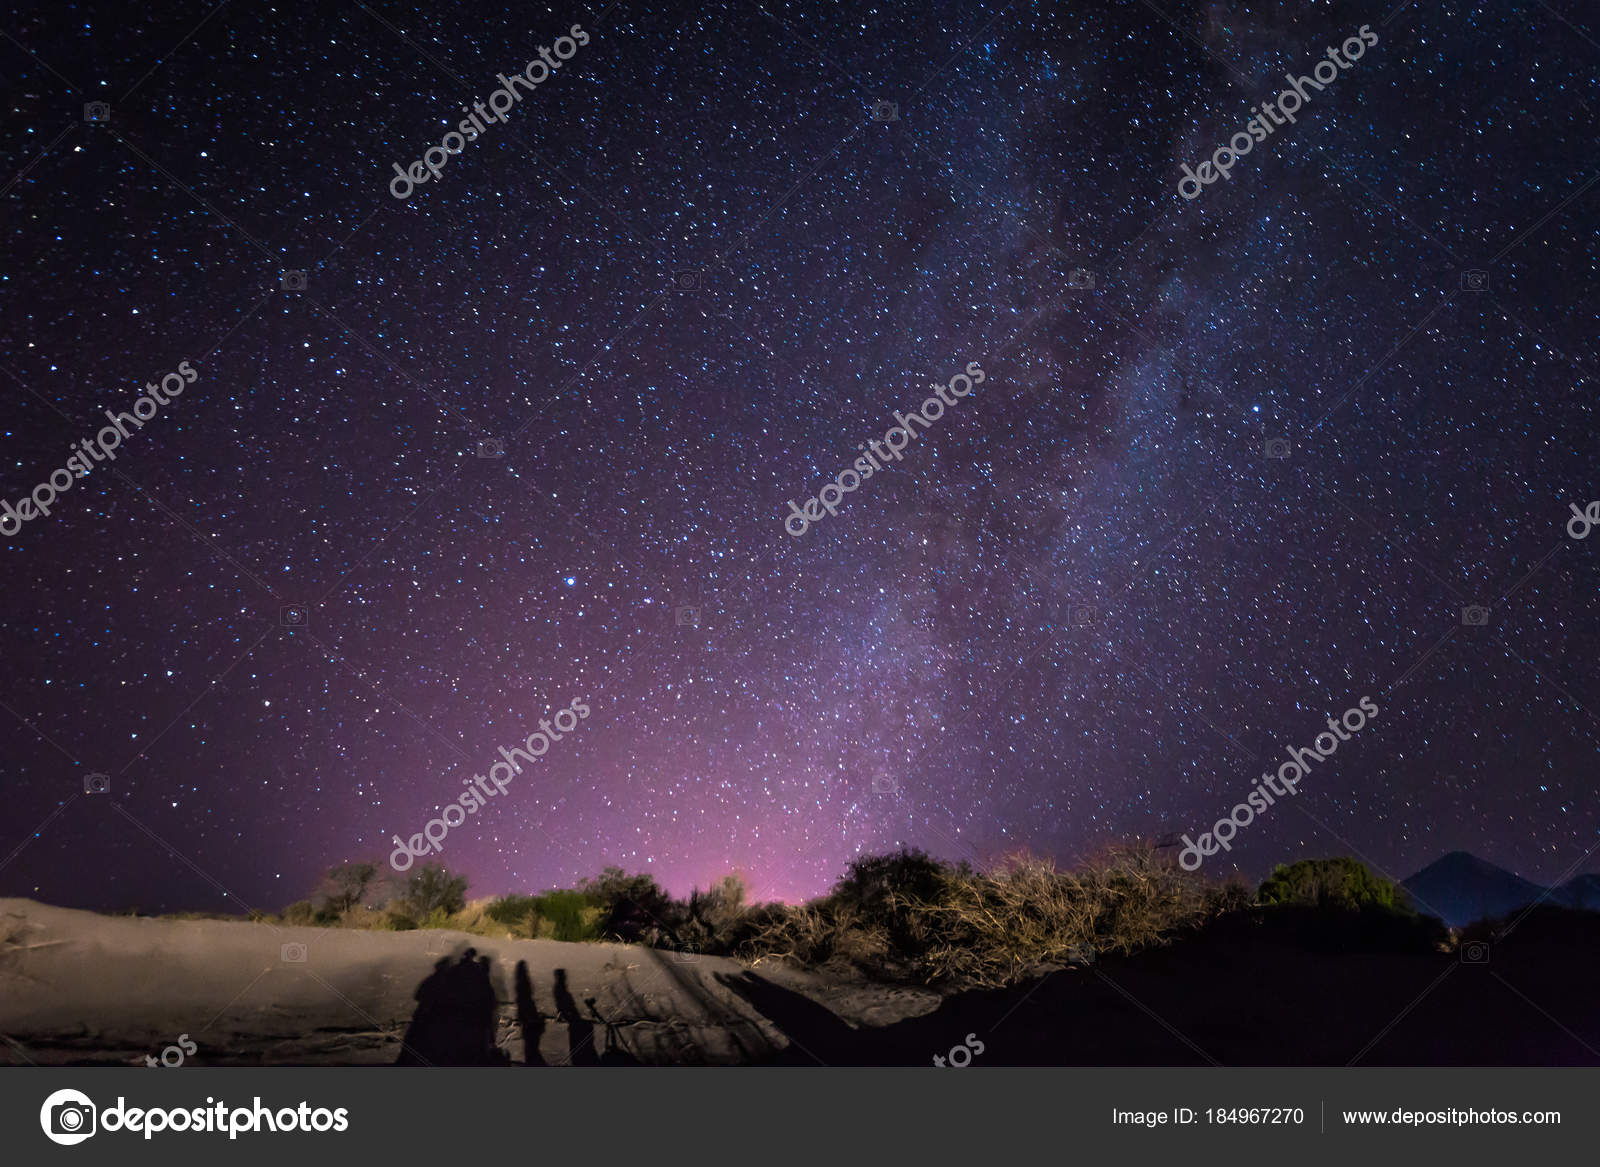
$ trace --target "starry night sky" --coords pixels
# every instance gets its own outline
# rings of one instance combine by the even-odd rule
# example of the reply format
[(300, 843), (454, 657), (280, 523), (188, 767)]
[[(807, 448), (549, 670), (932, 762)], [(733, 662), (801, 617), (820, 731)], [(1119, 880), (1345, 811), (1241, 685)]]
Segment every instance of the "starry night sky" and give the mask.
[[(1278, 861), (1352, 852), (1399, 878), (1460, 847), (1542, 882), (1595, 866), (1599, 541), (1568, 538), (1569, 504), (1596, 500), (1600, 24), (1582, 0), (1465, 4), (1095, 2), (499, 6), (333, 3), (26, 4), (6, 23), (0, 326), (0, 498), (19, 500), (153, 381), (190, 360), (198, 381), (0, 549), (5, 601), (0, 713), (0, 892), (89, 908), (281, 908), (336, 861), (383, 856), (554, 711), (582, 698), (593, 714), (444, 844), (476, 896), (570, 884), (610, 863), (650, 872), (679, 894), (740, 868), (758, 900), (819, 894), (855, 856), (909, 845), (981, 863), (1022, 847), (1066, 862), (1115, 840), (1208, 830), (1274, 762), (1367, 694), (1383, 711), (1207, 870), (1262, 876)], [(1284, 85), (1367, 22), (1381, 43), (1193, 203), (1176, 183)], [(799, 540), (781, 521), (913, 407), (974, 360), (988, 381)], [(387, 183), (573, 23), (592, 41), (404, 202)], [(88, 101), (109, 103), (109, 124), (85, 123)]]

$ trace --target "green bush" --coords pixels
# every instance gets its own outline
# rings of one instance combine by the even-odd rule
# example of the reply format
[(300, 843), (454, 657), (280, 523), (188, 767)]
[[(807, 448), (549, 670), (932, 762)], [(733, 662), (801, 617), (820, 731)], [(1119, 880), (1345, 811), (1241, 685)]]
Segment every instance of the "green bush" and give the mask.
[(576, 890), (555, 890), (536, 896), (505, 896), (490, 902), (485, 909), (485, 916), (521, 936), (552, 939), (570, 942), (593, 941), (601, 938), (598, 924), (602, 911), (584, 892)]
[(1358, 860), (1347, 856), (1332, 859), (1302, 860), (1290, 865), (1279, 865), (1258, 890), (1259, 903), (1270, 906), (1296, 905), (1352, 911), (1384, 911), (1408, 915), (1416, 914), (1408, 894), (1398, 884), (1375, 874)]
[(579, 889), (599, 911), (598, 926), (602, 935), (626, 942), (641, 942), (651, 944), (671, 944), (676, 938), (674, 922), (685, 914), (682, 906), (672, 901), (649, 874), (627, 875), (622, 868), (613, 866), (603, 870), (600, 876), (583, 881)]
[[(927, 900), (937, 897), (947, 878), (959, 869), (932, 859), (921, 850), (908, 849), (894, 854), (863, 857), (852, 862), (846, 874), (834, 887), (830, 897), (836, 904), (845, 905), (871, 913), (888, 912), (896, 900)], [(970, 874), (970, 868), (963, 864), (960, 871)]]
[(537, 913), (539, 896), (509, 895), (492, 899), (485, 909), (485, 913), (489, 918), (510, 928), (515, 928), (525, 923), (529, 916)]
[(541, 924), (539, 934), (555, 940), (574, 942), (600, 939), (599, 926), (600, 911), (583, 892), (574, 890), (554, 890), (537, 897), (537, 916)]

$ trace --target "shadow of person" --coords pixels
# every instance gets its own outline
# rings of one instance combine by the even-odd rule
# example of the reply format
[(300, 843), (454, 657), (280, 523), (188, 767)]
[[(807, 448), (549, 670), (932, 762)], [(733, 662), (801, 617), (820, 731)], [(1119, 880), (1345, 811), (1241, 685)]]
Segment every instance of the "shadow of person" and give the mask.
[(862, 1035), (823, 1006), (798, 993), (780, 986), (748, 970), (737, 976), (717, 973), (716, 980), (745, 999), (789, 1040), (790, 1046), (776, 1059), (780, 1064), (831, 1065), (863, 1064)]
[(540, 1045), (545, 1027), (545, 1021), (538, 1011), (533, 993), (526, 960), (519, 960), (515, 970), (515, 994), (517, 1015), (524, 1042), (524, 1064), (542, 1066), (547, 1064), (540, 1053)]
[(468, 948), (453, 966), (447, 958), (441, 959), (416, 991), (417, 1008), (405, 1036), (398, 1065), (479, 1066), (504, 1063), (495, 1045), (497, 996), (492, 983), (488, 957), (479, 957), (474, 948)]
[(594, 1045), (594, 1024), (583, 1017), (569, 988), (565, 969), (557, 967), (554, 971), (554, 982), (553, 991), (557, 1016), (567, 1028), (569, 1049), (568, 1064), (576, 1066), (591, 1066), (600, 1064)]

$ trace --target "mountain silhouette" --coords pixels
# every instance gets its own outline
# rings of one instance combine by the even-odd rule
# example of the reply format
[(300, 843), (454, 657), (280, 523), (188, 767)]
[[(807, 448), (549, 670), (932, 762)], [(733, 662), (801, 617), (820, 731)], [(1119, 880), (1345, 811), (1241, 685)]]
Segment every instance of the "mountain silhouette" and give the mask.
[(1580, 875), (1554, 889), (1539, 885), (1467, 852), (1455, 850), (1401, 882), (1403, 887), (1412, 894), (1419, 911), (1440, 916), (1448, 925), (1461, 927), (1482, 919), (1495, 919), (1511, 915), (1534, 903), (1590, 910), (1600, 910), (1600, 874)]

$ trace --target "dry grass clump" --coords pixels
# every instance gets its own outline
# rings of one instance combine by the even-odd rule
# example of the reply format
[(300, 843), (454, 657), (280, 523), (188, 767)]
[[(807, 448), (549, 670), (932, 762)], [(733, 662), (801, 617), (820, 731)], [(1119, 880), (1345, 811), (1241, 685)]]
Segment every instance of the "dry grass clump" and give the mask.
[(1050, 966), (1087, 962), (1100, 953), (1126, 954), (1164, 943), (1174, 934), (1249, 903), (1252, 894), (1242, 886), (1214, 886), (1181, 869), (1168, 857), (1149, 847), (1119, 849), (1064, 873), (1045, 860), (1018, 857), (989, 872), (938, 863), (917, 852), (859, 861), (831, 895), (802, 907), (770, 911), (742, 942), (738, 953), (751, 961), (782, 960), (809, 967), (849, 967), (867, 974), (968, 988), (1012, 985)]
[(766, 961), (785, 962), (808, 968), (826, 968), (837, 971), (882, 967), (890, 962), (892, 948), (886, 927), (867, 918), (858, 907), (817, 901), (799, 906), (774, 905), (749, 919), (749, 930), (736, 952), (755, 967)]
[(1195, 927), (1224, 910), (1248, 903), (1248, 891), (1210, 886), (1149, 850), (1125, 850), (1061, 873), (1047, 860), (1015, 858), (992, 873), (952, 876), (937, 899), (910, 905), (933, 919), (932, 940), (918, 961), (926, 980), (994, 988), (1015, 983), (1044, 966), (1088, 962), (1100, 953), (1127, 954), (1162, 944), (1176, 932)]

